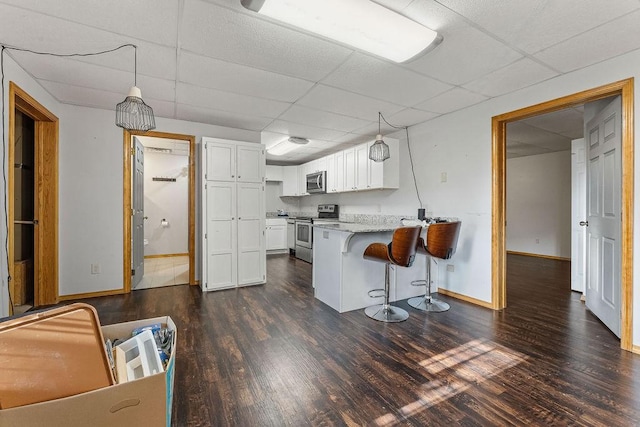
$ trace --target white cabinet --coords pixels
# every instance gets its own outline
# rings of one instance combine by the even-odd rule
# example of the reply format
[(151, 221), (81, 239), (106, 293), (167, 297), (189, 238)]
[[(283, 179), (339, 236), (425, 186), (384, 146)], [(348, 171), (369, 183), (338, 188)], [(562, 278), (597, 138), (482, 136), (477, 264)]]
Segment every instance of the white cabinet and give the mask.
[(284, 219), (277, 218), (279, 219), (266, 219), (266, 251), (283, 251), (288, 248), (287, 235), (287, 221)]
[(306, 176), (308, 172), (310, 166), (307, 162), (305, 164), (298, 166), (298, 195), (303, 196), (309, 194), (306, 189), (307, 182), (306, 181)]
[(251, 182), (262, 183), (264, 178), (264, 171), (265, 167), (264, 158), (264, 147), (260, 144), (252, 144), (246, 143), (246, 146), (240, 146), (234, 141), (230, 141), (211, 138), (203, 138), (203, 144), (205, 148), (206, 158), (205, 179), (215, 181), (228, 181)]
[(283, 181), (283, 167), (281, 166), (271, 165), (267, 165), (266, 167), (265, 178), (266, 181)]
[[(368, 189), (395, 189), (399, 188), (399, 141), (391, 138), (387, 139), (385, 137), (385, 141), (389, 147), (390, 151), (390, 158), (382, 162), (375, 162), (369, 159), (368, 170), (368, 179), (367, 183)], [(369, 147), (374, 144), (371, 142), (366, 145)]]
[(364, 143), (366, 144), (361, 144), (355, 147), (355, 190), (365, 190), (371, 187), (368, 182), (369, 172), (369, 165), (370, 161), (368, 155), (369, 153), (368, 144)]
[(327, 193), (335, 193), (344, 191), (344, 151), (335, 153), (326, 157), (327, 173), (326, 172), (327, 186)]
[(344, 151), (344, 182), (343, 191), (356, 191), (356, 152), (355, 147)]
[(298, 166), (283, 166), (283, 185), (282, 196), (299, 196), (298, 186), (299, 182), (298, 171)]
[(239, 286), (266, 283), (266, 254), (264, 233), (265, 203), (264, 177), (265, 163), (263, 145), (211, 138), (203, 138), (202, 143), (205, 150), (204, 162), (203, 215), (204, 234), (203, 245), (203, 276), (201, 280), (203, 292)]

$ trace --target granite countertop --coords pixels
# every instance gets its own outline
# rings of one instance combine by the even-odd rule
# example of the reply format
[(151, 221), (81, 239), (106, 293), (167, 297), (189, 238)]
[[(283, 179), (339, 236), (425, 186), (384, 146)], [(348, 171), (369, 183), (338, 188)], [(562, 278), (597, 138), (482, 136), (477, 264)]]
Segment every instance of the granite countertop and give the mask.
[(314, 228), (319, 228), (337, 231), (353, 233), (362, 233), (383, 232), (387, 232), (392, 231), (401, 226), (400, 225), (388, 224), (373, 224), (351, 223), (333, 223), (329, 224), (318, 223), (314, 224)]

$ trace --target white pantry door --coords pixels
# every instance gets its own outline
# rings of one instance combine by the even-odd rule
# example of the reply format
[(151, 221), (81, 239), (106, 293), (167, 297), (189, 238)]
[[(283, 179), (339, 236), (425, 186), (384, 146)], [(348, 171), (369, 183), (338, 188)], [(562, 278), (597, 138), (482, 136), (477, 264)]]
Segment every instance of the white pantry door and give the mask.
[(587, 278), (586, 305), (616, 336), (620, 337), (621, 313), (621, 97), (619, 96), (608, 104), (591, 120), (586, 124), (585, 133), (588, 154), (587, 171)]

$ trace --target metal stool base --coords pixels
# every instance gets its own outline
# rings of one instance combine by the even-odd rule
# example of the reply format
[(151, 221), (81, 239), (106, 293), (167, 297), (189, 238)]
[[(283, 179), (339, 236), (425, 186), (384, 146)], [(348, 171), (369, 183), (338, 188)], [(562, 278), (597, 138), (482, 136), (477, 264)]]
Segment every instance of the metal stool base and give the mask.
[(365, 314), (369, 317), (373, 319), (378, 321), (392, 323), (399, 322), (407, 320), (409, 316), (408, 312), (401, 308), (389, 305), (381, 304), (368, 307), (365, 310)]
[(424, 297), (416, 297), (408, 299), (408, 304), (412, 307), (419, 310), (430, 312), (442, 312), (446, 311), (450, 309), (450, 305), (443, 301), (438, 300), (432, 297), (430, 298)]

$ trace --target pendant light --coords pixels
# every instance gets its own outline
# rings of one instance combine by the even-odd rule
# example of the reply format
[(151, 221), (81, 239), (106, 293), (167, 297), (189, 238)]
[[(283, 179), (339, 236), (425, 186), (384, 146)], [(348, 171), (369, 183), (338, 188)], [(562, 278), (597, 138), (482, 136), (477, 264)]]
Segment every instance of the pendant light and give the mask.
[(156, 129), (155, 120), (152, 108), (145, 103), (141, 96), (141, 91), (137, 86), (137, 46), (133, 45), (134, 49), (134, 85), (130, 90), (124, 101), (116, 105), (116, 117), (115, 124), (120, 127), (129, 130), (146, 131)]
[(370, 147), (369, 152), (369, 159), (370, 159), (376, 162), (382, 162), (385, 160), (390, 158), (390, 152), (389, 147), (383, 140), (380, 128), (381, 124), (381, 112), (379, 112), (379, 131), (374, 144)]

